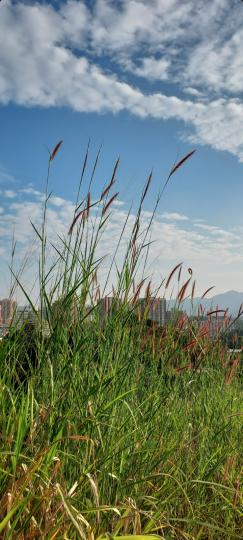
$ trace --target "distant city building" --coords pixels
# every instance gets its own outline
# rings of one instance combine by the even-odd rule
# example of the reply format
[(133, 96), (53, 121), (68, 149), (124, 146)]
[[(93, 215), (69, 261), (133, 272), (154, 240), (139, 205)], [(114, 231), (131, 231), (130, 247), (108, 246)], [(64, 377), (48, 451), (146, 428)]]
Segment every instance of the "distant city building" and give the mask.
[(197, 324), (201, 331), (205, 331), (209, 337), (213, 338), (219, 336), (221, 332), (226, 331), (230, 323), (230, 319), (227, 317), (207, 317), (209, 318), (204, 318), (201, 320), (197, 320)]
[[(139, 318), (143, 317), (145, 319), (149, 321), (155, 322), (157, 325), (162, 327), (170, 322), (177, 323), (185, 314), (183, 311), (176, 308), (167, 311), (166, 306), (166, 299), (157, 297), (152, 297), (148, 298), (141, 298), (137, 300), (136, 304), (133, 308), (135, 313)], [(99, 301), (97, 305), (99, 316), (102, 322), (107, 316), (111, 317), (114, 312), (117, 305), (118, 300), (115, 298), (106, 296)]]
[(114, 303), (114, 299), (115, 298), (106, 296), (107, 297), (102, 298), (98, 303), (98, 311), (101, 322), (102, 320), (103, 322), (106, 317), (111, 315), (112, 311), (111, 309)]
[(36, 324), (36, 316), (32, 309), (28, 306), (18, 306), (15, 312), (14, 317), (14, 324), (15, 324), (17, 328), (21, 328), (25, 323), (30, 322), (34, 325)]
[(16, 301), (9, 298), (5, 298), (5, 299), (0, 300), (1, 316), (2, 324), (5, 326), (10, 325), (13, 319), (14, 315), (17, 305)]
[(166, 298), (157, 298), (153, 297), (148, 299), (144, 298), (138, 300), (138, 307), (141, 311), (141, 314), (145, 315), (147, 319), (157, 323), (159, 326), (163, 326), (166, 322)]
[(15, 328), (20, 329), (24, 329), (27, 331), (31, 332), (35, 331), (40, 332), (42, 327), (42, 335), (48, 337), (50, 333), (48, 322), (45, 318), (42, 321), (42, 326), (41, 323), (41, 314), (39, 309), (36, 313), (30, 306), (18, 306), (15, 312), (14, 319)]
[(183, 310), (180, 310), (176, 308), (172, 308), (172, 309), (166, 312), (166, 323), (170, 323), (168, 322), (175, 323), (179, 321), (185, 314)]

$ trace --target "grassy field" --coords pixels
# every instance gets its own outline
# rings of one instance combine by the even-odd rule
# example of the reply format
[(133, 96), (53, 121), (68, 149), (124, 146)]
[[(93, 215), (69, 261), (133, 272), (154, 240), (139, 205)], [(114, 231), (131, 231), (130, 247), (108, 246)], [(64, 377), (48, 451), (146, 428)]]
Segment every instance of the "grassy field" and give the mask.
[[(185, 320), (170, 324), (165, 332), (160, 332), (136, 312), (136, 303), (143, 286), (149, 302), (152, 285), (144, 280), (150, 229), (141, 230), (142, 205), (151, 181), (150, 176), (143, 191), (122, 267), (117, 269), (117, 282), (113, 293), (116, 299), (113, 315), (101, 322), (96, 305), (103, 293), (97, 282), (97, 271), (101, 262), (96, 255), (102, 231), (108, 221), (114, 198), (113, 192), (118, 162), (110, 179), (95, 207), (89, 190), (81, 206), (78, 195), (76, 211), (68, 234), (56, 251), (56, 262), (48, 265), (49, 244), (46, 231), (46, 211), (49, 193), (47, 180), (42, 229), (35, 232), (40, 243), (40, 312), (36, 312), (36, 328), (30, 330), (27, 324), (18, 332), (12, 327), (8, 338), (0, 343), (0, 539), (90, 539), (118, 537), (122, 539), (156, 535), (166, 539), (223, 540), (242, 538), (242, 492), (240, 487), (242, 460), (242, 382), (239, 364), (230, 365), (225, 350), (218, 340), (211, 341)], [(178, 302), (182, 301), (190, 286), (193, 294), (193, 278), (190, 272), (178, 291)], [(180, 265), (164, 284), (178, 277)], [(57, 147), (50, 156), (48, 175), (57, 151)], [(79, 192), (81, 192), (87, 159), (85, 159)], [(182, 160), (165, 181), (166, 186)], [(43, 323), (44, 313), (48, 321), (48, 332)], [(156, 203), (156, 210), (163, 193), (163, 187)], [(17, 275), (15, 279), (21, 288), (21, 278)], [(95, 219), (91, 208), (97, 208)], [(111, 263), (115, 265), (115, 253)]]

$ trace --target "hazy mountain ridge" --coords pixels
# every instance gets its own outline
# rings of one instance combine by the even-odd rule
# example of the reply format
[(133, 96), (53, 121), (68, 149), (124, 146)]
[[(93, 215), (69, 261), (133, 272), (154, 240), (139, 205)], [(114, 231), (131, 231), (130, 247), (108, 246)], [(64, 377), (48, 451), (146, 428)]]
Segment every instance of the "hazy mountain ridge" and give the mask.
[[(210, 298), (205, 298), (201, 299), (200, 297), (193, 298), (193, 303), (190, 298), (186, 298), (181, 305), (181, 308), (189, 314), (197, 314), (197, 308), (200, 303), (205, 309), (205, 311), (210, 311), (216, 309), (228, 309), (229, 314), (233, 315), (237, 315), (240, 307), (243, 302), (243, 292), (231, 290), (224, 293), (218, 294)], [(171, 302), (168, 302), (169, 307), (173, 307), (177, 300), (171, 300)]]

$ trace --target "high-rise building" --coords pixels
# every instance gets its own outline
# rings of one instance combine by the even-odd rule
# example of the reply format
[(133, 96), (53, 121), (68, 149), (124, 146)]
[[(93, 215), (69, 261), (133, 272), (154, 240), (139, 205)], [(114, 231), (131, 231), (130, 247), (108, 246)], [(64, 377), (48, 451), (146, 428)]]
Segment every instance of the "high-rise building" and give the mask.
[(5, 298), (5, 299), (0, 300), (2, 323), (4, 325), (9, 325), (13, 319), (13, 318), (17, 305), (16, 301), (9, 298)]
[(102, 321), (109, 315), (111, 315), (111, 308), (113, 304), (115, 298), (106, 296), (107, 297), (102, 298), (98, 303), (99, 316), (101, 321)]
[(164, 298), (159, 298), (153, 297), (151, 298), (147, 298), (149, 299), (143, 298), (138, 300), (138, 306), (142, 313), (143, 314), (145, 314), (146, 318), (147, 319), (157, 323), (159, 326), (163, 326), (165, 324), (166, 320), (166, 299)]
[(40, 309), (36, 312), (29, 306), (19, 306), (15, 311), (14, 320), (15, 326), (18, 330), (23, 329), (28, 333), (37, 332), (42, 332), (43, 337), (48, 337), (50, 334), (50, 330), (49, 326), (48, 321), (44, 319), (41, 322), (41, 318)]
[(31, 322), (34, 326), (36, 323), (36, 318), (35, 314), (32, 309), (28, 306), (18, 306), (15, 312), (14, 318), (14, 322), (17, 328), (21, 328), (26, 322)]

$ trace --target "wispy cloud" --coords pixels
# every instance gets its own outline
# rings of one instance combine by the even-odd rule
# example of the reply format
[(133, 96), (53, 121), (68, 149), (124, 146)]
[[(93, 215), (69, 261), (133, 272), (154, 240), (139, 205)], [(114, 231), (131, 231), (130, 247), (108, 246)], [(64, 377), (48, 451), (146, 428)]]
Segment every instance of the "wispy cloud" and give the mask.
[(2, 167), (0, 165), (0, 184), (11, 184), (16, 183), (16, 181), (15, 177), (8, 172)]
[(165, 212), (161, 214), (161, 217), (168, 220), (179, 221), (184, 221), (189, 219), (186, 215), (175, 212)]
[[(217, 272), (223, 283), (222, 270), (222, 260), (224, 264), (224, 288), (230, 281), (230, 272), (227, 279), (227, 268), (232, 269), (240, 275), (240, 267), (243, 261), (243, 242), (237, 231), (224, 229), (209, 223), (194, 223), (189, 217), (176, 212), (165, 212), (155, 217), (151, 230), (151, 238), (153, 246), (148, 259), (147, 274), (151, 276), (155, 285), (165, 278), (172, 266), (182, 260), (187, 265), (193, 267), (195, 274), (199, 279), (202, 288), (212, 285), (212, 278)], [(13, 234), (17, 243), (16, 256), (16, 266), (20, 265), (27, 253), (30, 259), (32, 271), (27, 274), (30, 284), (38, 274), (38, 240), (31, 224), (31, 220), (37, 229), (41, 227), (43, 208), (41, 193), (37, 190), (30, 191), (29, 187), (23, 188), (15, 200), (8, 199), (8, 203), (0, 209), (1, 268), (9, 259)], [(74, 212), (74, 204), (70, 201), (58, 196), (52, 196), (49, 201), (47, 216), (47, 231), (50, 242), (59, 245), (61, 237), (66, 237)], [(113, 206), (110, 219), (103, 232), (97, 255), (104, 258), (103, 273), (105, 273), (115, 249), (127, 215), (126, 208), (122, 201), (117, 200), (120, 204)], [(127, 244), (130, 237), (135, 218), (135, 214), (131, 211), (116, 262), (119, 268), (122, 262)], [(151, 219), (151, 212), (147, 211), (141, 214), (141, 230), (145, 229)], [(27, 190), (26, 197), (23, 199), (23, 190)], [(239, 290), (241, 281), (239, 276), (238, 283)], [(4, 285), (0, 282), (0, 290)]]
[(2, 195), (7, 198), (12, 199), (16, 197), (16, 192), (13, 190), (7, 189), (3, 191), (2, 190)]

